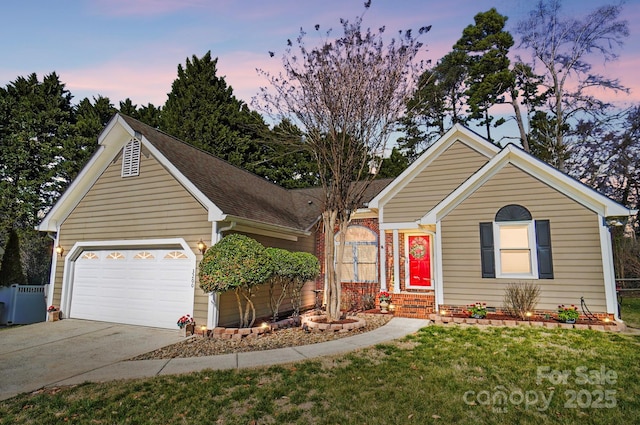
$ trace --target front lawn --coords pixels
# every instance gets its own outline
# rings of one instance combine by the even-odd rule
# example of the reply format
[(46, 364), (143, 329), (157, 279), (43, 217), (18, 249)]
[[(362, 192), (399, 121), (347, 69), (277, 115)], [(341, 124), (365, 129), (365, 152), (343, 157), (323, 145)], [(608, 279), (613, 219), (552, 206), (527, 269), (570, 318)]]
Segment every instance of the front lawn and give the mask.
[(622, 319), (628, 326), (636, 328), (640, 328), (640, 297), (636, 296), (630, 296), (626, 295), (621, 298), (621, 305)]
[(383, 345), (342, 356), (315, 360), (290, 365), (239, 371), (219, 371), (104, 384), (89, 384), (32, 395), (22, 395), (0, 403), (0, 424), (43, 424), (62, 423), (85, 424), (341, 424), (575, 424), (633, 423), (640, 415), (640, 337), (593, 331), (510, 328), (447, 327), (431, 326), (397, 343)]

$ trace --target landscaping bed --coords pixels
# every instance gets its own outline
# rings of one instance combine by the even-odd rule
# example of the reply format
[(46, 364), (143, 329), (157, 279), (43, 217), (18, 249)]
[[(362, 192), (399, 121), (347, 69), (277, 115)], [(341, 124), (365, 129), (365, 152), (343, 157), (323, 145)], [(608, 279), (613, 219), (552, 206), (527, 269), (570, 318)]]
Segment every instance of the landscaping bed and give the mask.
[(196, 357), (254, 351), (260, 351), (325, 342), (370, 331), (386, 324), (394, 316), (387, 314), (359, 313), (354, 317), (363, 318), (367, 324), (363, 327), (345, 332), (324, 332), (314, 331), (308, 332), (299, 327), (278, 330), (260, 335), (255, 338), (229, 339), (221, 339), (206, 337), (197, 334), (182, 342), (153, 351), (136, 357), (131, 360), (140, 360)]
[(588, 320), (586, 319), (579, 319), (572, 323), (564, 323), (553, 317), (533, 316), (524, 320), (520, 318), (498, 313), (487, 313), (485, 317), (481, 319), (473, 318), (466, 314), (454, 313), (455, 314), (442, 315), (432, 314), (429, 318), (437, 324), (444, 323), (473, 324), (503, 326), (534, 326), (552, 328), (558, 327), (565, 328), (585, 329), (615, 331), (623, 331), (626, 327), (613, 321), (605, 321), (597, 319)]

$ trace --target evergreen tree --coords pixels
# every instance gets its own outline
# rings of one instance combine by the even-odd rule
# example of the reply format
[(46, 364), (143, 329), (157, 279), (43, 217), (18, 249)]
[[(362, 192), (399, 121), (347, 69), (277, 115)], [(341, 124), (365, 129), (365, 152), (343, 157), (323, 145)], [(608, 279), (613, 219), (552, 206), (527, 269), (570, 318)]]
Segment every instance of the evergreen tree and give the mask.
[(207, 151), (236, 165), (251, 169), (252, 163), (260, 158), (260, 154), (257, 141), (265, 138), (268, 128), (260, 115), (249, 110), (246, 104), (236, 98), (223, 77), (217, 76), (217, 59), (212, 59), (210, 51), (201, 58), (194, 56), (186, 61), (186, 66), (178, 65), (178, 76), (172, 85), (172, 89), (162, 110), (161, 119), (161, 130), (199, 148)]
[(388, 158), (384, 158), (381, 165), (380, 170), (376, 176), (376, 178), (394, 178), (400, 175), (409, 165), (409, 159), (405, 156), (402, 153), (397, 147), (393, 147), (390, 155)]
[(9, 286), (13, 284), (19, 284), (23, 285), (27, 283), (25, 275), (23, 271), (20, 252), (19, 239), (15, 229), (9, 229), (9, 236), (2, 259), (2, 263), (0, 267), (0, 287), (5, 286)]
[(3, 227), (23, 228), (36, 226), (39, 215), (51, 206), (68, 183), (61, 171), (65, 156), (70, 152), (64, 142), (73, 135), (73, 109), (71, 103), (71, 96), (54, 72), (44, 77), (41, 83), (35, 74), (18, 78), (4, 89), (0, 89), (0, 104), (2, 124), (0, 128), (0, 196), (3, 200)]
[(153, 104), (149, 103), (145, 106), (138, 106), (132, 103), (131, 99), (128, 98), (120, 102), (120, 107), (119, 112), (141, 121), (155, 128), (159, 128), (161, 124), (161, 109), (154, 106)]
[(466, 118), (462, 115), (464, 84), (467, 74), (467, 55), (461, 51), (452, 51), (444, 57), (431, 69), (425, 71), (420, 77), (418, 87), (407, 104), (407, 113), (401, 122), (405, 136), (398, 140), (398, 146), (411, 162), (417, 158), (428, 146), (444, 134), (451, 125), (465, 122)]
[(513, 74), (509, 68), (510, 62), (508, 55), (510, 47), (514, 45), (513, 37), (503, 29), (508, 18), (500, 14), (493, 8), (486, 12), (479, 13), (474, 17), (475, 25), (469, 25), (463, 30), (463, 34), (453, 48), (467, 53), (467, 65), (468, 69), (467, 88), (468, 103), (471, 120), (476, 120), (486, 128), (487, 139), (491, 141), (491, 125), (498, 126), (505, 122), (504, 118), (494, 122), (489, 110), (493, 105), (504, 102), (504, 95), (511, 90), (515, 82)]

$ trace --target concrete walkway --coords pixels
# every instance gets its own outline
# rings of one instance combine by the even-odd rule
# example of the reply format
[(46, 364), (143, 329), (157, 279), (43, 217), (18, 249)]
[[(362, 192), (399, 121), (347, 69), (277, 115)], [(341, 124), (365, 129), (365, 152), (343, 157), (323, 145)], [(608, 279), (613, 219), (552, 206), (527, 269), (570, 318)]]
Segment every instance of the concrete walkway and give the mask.
[(428, 320), (402, 318), (394, 318), (385, 325), (372, 331), (327, 342), (309, 345), (254, 352), (248, 352), (202, 357), (181, 358), (153, 360), (123, 361), (91, 370), (60, 381), (48, 384), (47, 387), (70, 385), (88, 382), (103, 382), (115, 380), (150, 377), (161, 375), (181, 374), (209, 369), (214, 370), (235, 369), (268, 366), (293, 362), (324, 356), (340, 354), (400, 338), (412, 333), (429, 324)]

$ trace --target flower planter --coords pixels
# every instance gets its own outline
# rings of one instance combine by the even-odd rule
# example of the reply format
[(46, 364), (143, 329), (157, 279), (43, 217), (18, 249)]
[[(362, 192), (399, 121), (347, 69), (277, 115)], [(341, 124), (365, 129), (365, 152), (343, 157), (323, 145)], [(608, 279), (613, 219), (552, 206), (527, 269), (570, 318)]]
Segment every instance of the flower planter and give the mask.
[(179, 329), (180, 335), (181, 337), (185, 337), (193, 335), (195, 331), (195, 324), (186, 324), (186, 325), (180, 328)]
[(385, 301), (380, 301), (380, 306), (381, 312), (382, 314), (386, 314), (388, 313), (388, 309), (389, 303)]
[(60, 311), (49, 311), (48, 314), (48, 321), (50, 322), (59, 321), (60, 319)]

